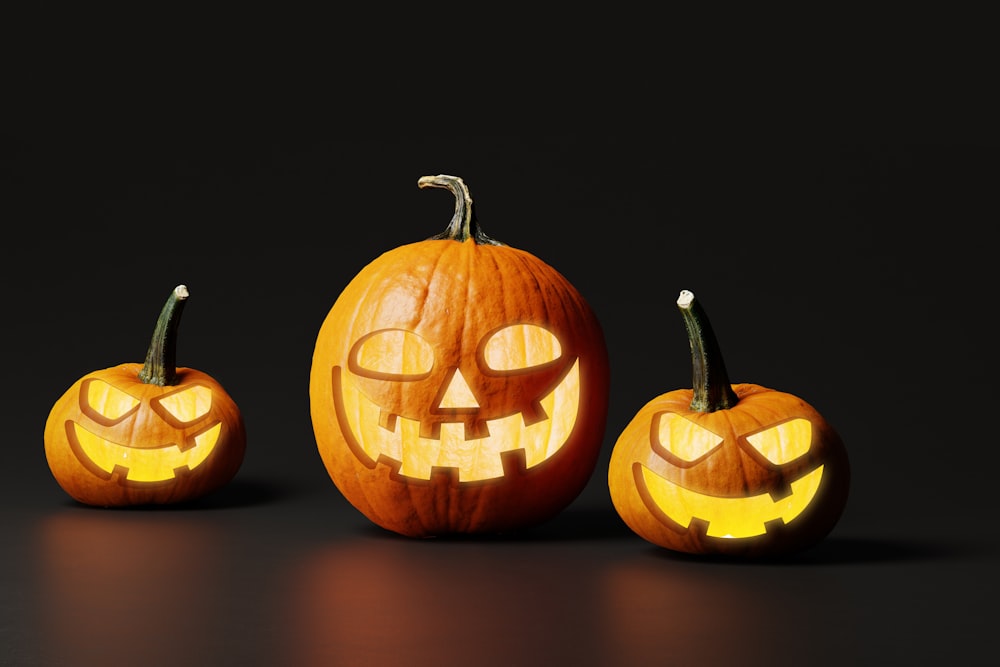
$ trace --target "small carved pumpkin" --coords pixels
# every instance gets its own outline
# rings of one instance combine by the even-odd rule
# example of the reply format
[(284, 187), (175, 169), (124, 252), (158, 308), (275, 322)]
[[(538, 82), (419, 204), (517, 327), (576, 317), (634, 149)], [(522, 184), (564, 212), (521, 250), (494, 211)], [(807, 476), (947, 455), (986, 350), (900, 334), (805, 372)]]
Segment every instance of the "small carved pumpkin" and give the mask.
[(849, 469), (846, 451), (837, 433), (815, 409), (797, 396), (748, 383), (730, 385), (718, 344), (703, 308), (690, 291), (682, 291), (677, 303), (687, 327), (692, 352), (693, 388), (673, 390), (652, 400), (639, 411), (616, 440), (609, 465), (609, 488), (615, 509), (628, 526), (645, 540), (674, 551), (705, 555), (756, 556), (781, 556), (811, 546), (826, 536), (839, 519), (848, 497)]
[(221, 487), (234, 477), (243, 460), (246, 438), (243, 420), (237, 405), (218, 382), (203, 371), (175, 367), (177, 333), (183, 306), (190, 293), (183, 284), (173, 289), (159, 316), (144, 364), (128, 363), (90, 373), (76, 381), (53, 405), (44, 429), (45, 454), (52, 474), (63, 489), (77, 501), (96, 507), (174, 503), (194, 499)]
[(326, 317), (317, 336), (310, 377), (311, 416), (319, 452), (335, 485), (356, 508), (376, 524), (403, 535), (424, 537), (443, 534), (501, 532), (522, 528), (552, 517), (578, 495), (594, 471), (604, 435), (609, 387), (608, 357), (601, 327), (583, 297), (560, 273), (533, 255), (490, 239), (478, 226), (467, 186), (459, 177), (442, 175), (419, 178), (418, 186), (450, 189), (456, 200), (454, 217), (444, 234), (390, 250), (371, 262), (345, 287)]

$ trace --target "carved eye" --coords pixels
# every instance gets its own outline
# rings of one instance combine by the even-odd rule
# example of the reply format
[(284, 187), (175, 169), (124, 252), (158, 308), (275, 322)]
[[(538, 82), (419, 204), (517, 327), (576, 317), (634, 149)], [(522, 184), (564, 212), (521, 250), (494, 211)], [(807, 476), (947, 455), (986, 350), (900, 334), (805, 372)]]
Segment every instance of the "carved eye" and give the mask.
[(202, 418), (210, 412), (212, 403), (212, 390), (200, 385), (194, 385), (159, 399), (156, 404), (171, 417), (182, 425), (196, 421)]
[(384, 329), (370, 333), (358, 341), (353, 348), (349, 364), (352, 372), (369, 377), (396, 381), (421, 379), (429, 375), (434, 365), (434, 352), (432, 346), (418, 334), (403, 329)]
[(703, 457), (721, 444), (724, 439), (716, 434), (688, 419), (675, 413), (659, 413), (654, 420), (652, 433), (656, 440), (653, 444), (657, 444), (672, 455), (686, 462), (693, 462)]
[(140, 400), (102, 380), (96, 379), (89, 379), (81, 391), (81, 397), (84, 403), (82, 409), (89, 417), (100, 423), (109, 426), (123, 419), (136, 409), (139, 404)]
[(486, 365), (491, 369), (497, 371), (511, 371), (527, 369), (543, 365), (559, 358), (562, 354), (560, 342), (551, 332), (537, 325), (525, 324), (517, 324), (502, 328), (491, 335), (484, 347), (483, 354)]
[(747, 437), (747, 441), (761, 454), (769, 461), (774, 464), (784, 464), (796, 459), (808, 452), (812, 442), (812, 425), (810, 421), (802, 418), (798, 418), (767, 429)]

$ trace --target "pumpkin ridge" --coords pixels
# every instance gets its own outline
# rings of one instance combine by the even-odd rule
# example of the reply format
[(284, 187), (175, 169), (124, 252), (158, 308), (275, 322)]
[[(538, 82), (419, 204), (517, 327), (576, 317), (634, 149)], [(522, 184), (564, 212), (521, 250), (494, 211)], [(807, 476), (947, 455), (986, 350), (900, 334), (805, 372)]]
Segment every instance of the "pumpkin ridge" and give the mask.
[[(515, 302), (515, 307), (524, 294), (520, 291), (542, 293), (543, 289), (539, 281), (536, 271), (536, 267), (525, 260), (524, 253), (512, 253), (505, 264), (505, 266), (509, 266), (515, 274), (530, 277), (532, 287), (525, 286), (519, 290), (517, 294), (511, 295)], [(542, 304), (545, 311), (545, 320), (550, 322), (549, 313), (550, 305), (547, 300)]]
[(503, 295), (503, 303), (505, 319), (509, 312), (508, 300), (510, 297), (510, 290), (509, 286), (511, 283), (504, 268), (502, 260), (505, 254), (501, 252), (487, 252), (483, 254), (490, 261), (491, 267), (489, 271), (496, 281), (496, 286), (497, 292)]
[[(483, 257), (488, 257), (492, 254), (479, 247), (474, 241), (470, 239), (462, 243), (456, 251), (461, 254), (461, 258), (464, 262), (464, 269), (466, 277), (461, 303), (455, 303), (451, 311), (466, 312), (469, 308), (469, 304), (478, 305), (476, 297), (480, 288), (478, 267)], [(469, 322), (467, 317), (460, 317), (461, 321), (458, 338), (460, 342), (461, 349), (476, 349), (476, 331), (480, 325), (479, 321)]]
[(425, 309), (427, 308), (429, 299), (434, 287), (434, 281), (439, 272), (447, 274), (448, 272), (447, 268), (440, 268), (447, 265), (448, 256), (453, 246), (448, 245), (442, 245), (439, 250), (430, 256), (430, 262), (426, 272), (426, 278), (422, 280), (423, 292), (419, 298), (419, 305), (418, 310), (414, 319), (414, 325), (422, 323), (425, 319)]

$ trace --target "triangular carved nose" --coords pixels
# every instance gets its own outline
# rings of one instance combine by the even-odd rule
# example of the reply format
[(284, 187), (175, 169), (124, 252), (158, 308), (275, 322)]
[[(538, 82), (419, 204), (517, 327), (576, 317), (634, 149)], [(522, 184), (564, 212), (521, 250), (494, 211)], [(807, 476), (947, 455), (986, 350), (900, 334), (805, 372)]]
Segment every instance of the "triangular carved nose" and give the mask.
[(439, 408), (456, 409), (460, 409), (479, 408), (479, 405), (467, 382), (459, 369), (455, 369), (455, 371), (448, 383), (439, 403)]

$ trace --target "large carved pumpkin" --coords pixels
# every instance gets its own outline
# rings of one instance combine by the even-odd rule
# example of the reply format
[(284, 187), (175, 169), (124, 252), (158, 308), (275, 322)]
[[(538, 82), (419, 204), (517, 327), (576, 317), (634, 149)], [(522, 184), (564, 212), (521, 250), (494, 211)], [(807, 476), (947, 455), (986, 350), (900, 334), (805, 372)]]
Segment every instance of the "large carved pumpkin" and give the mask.
[(609, 384), (608, 358), (601, 326), (583, 297), (560, 273), (537, 257), (487, 237), (479, 227), (467, 187), (459, 177), (440, 175), (419, 178), (418, 187), (446, 188), (455, 196), (455, 212), (447, 231), (437, 237), (391, 249), (363, 268), (341, 293), (322, 324), (316, 342), (310, 377), (310, 409), (318, 450), (332, 480), (350, 503), (377, 525), (404, 535), (422, 537), (445, 534), (503, 532), (530, 526), (556, 515), (580, 493), (594, 471), (605, 431)]
[(94, 506), (119, 506), (176, 503), (197, 498), (228, 484), (241, 465), (245, 451), (246, 437), (242, 416), (234, 400), (212, 376), (194, 369), (175, 366), (177, 333), (183, 306), (190, 293), (182, 284), (172, 291), (159, 316), (144, 364), (128, 363), (90, 373), (77, 380), (53, 405), (44, 428), (45, 455), (52, 474), (63, 489), (77, 501)]
[(796, 396), (750, 383), (730, 384), (719, 346), (703, 308), (690, 291), (684, 290), (677, 301), (687, 328), (692, 351), (693, 389), (677, 389), (653, 399), (638, 412), (616, 440), (609, 465), (609, 488), (616, 511), (633, 531), (651, 543), (676, 551), (704, 555), (761, 557), (785, 555), (811, 546), (826, 536), (839, 519), (848, 497), (849, 473), (847, 454), (839, 435), (815, 408)]

